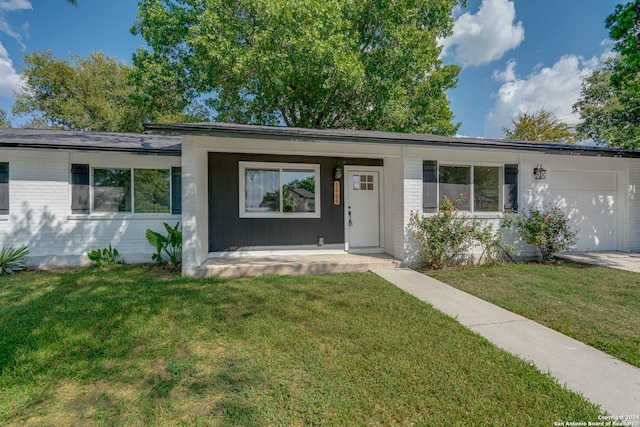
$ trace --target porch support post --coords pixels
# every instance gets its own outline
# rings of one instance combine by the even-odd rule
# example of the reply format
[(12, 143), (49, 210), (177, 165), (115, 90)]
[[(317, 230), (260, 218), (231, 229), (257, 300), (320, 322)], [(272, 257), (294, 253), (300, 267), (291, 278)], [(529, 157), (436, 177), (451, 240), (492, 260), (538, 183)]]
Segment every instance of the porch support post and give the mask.
[(208, 165), (206, 152), (199, 152), (197, 146), (197, 137), (193, 135), (183, 135), (182, 146), (182, 227), (183, 238), (182, 261), (182, 275), (185, 277), (197, 275), (197, 268), (206, 260), (208, 252), (208, 208), (207, 169)]

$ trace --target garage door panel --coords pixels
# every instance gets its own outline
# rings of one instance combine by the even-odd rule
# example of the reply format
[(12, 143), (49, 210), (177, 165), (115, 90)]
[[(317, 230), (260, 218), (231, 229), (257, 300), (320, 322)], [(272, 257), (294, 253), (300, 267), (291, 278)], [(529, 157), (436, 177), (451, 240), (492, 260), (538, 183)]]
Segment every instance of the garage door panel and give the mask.
[(577, 172), (555, 171), (549, 174), (552, 179), (551, 184), (555, 191), (575, 191), (578, 189), (587, 189), (591, 191), (609, 193), (615, 193), (616, 189), (616, 177), (615, 173), (607, 172)]
[(599, 173), (598, 177), (602, 180), (600, 187), (606, 187), (606, 189), (600, 188), (588, 188), (592, 183), (588, 173), (573, 173), (569, 182), (580, 182), (584, 179), (585, 184), (577, 186), (572, 189), (558, 189), (555, 185), (550, 194), (554, 204), (562, 208), (568, 215), (572, 227), (579, 230), (576, 250), (617, 250), (617, 227), (615, 173)]
[(583, 191), (575, 191), (568, 194), (552, 192), (554, 205), (564, 208), (581, 208), (598, 212), (605, 214), (611, 213), (615, 211), (615, 196), (611, 194), (606, 194)]

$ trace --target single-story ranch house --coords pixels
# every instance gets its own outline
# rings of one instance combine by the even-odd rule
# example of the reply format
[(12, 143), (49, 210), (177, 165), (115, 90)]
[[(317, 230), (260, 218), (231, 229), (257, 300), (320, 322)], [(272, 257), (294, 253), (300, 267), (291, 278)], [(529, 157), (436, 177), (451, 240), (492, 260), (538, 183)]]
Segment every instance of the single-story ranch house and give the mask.
[(387, 253), (409, 265), (417, 263), (417, 248), (408, 228), (411, 211), (435, 212), (440, 197), (467, 194), (462, 209), (496, 224), (506, 210), (553, 204), (562, 207), (579, 230), (577, 250), (640, 251), (640, 152), (594, 147), (366, 131), (305, 129), (216, 123), (147, 125), (145, 134), (124, 134), (25, 129), (0, 129), (0, 245), (16, 247), (29, 244), (31, 265), (76, 265), (87, 263), (86, 252), (113, 244), (129, 262), (149, 262), (154, 249), (145, 240), (145, 229), (164, 230), (162, 223), (183, 223), (183, 275), (194, 275), (210, 257), (283, 251)]

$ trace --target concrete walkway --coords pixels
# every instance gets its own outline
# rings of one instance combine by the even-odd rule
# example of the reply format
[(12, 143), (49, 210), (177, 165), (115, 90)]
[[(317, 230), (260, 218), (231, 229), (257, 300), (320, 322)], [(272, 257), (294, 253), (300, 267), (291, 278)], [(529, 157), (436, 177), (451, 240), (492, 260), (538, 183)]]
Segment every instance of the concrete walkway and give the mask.
[[(640, 415), (640, 369), (616, 359), (600, 351), (530, 320), (520, 316), (412, 270), (406, 269), (379, 269), (371, 271), (407, 292), (457, 320), (463, 325), (481, 335), (499, 347), (535, 364), (540, 371), (551, 374), (562, 384), (579, 393), (612, 415)], [(637, 420), (634, 425), (640, 425)]]
[(603, 251), (585, 252), (573, 251), (571, 252), (565, 252), (554, 255), (558, 258), (564, 259), (583, 264), (588, 264), (624, 270), (633, 272), (640, 273), (640, 253), (632, 253), (617, 251)]

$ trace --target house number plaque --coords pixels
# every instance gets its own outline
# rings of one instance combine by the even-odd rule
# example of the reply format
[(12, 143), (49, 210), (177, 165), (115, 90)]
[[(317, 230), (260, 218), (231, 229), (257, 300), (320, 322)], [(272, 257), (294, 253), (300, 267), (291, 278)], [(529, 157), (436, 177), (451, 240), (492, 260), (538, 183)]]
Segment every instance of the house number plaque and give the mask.
[(341, 200), (340, 193), (340, 180), (334, 180), (333, 193), (333, 201), (335, 206), (340, 205), (340, 198)]

